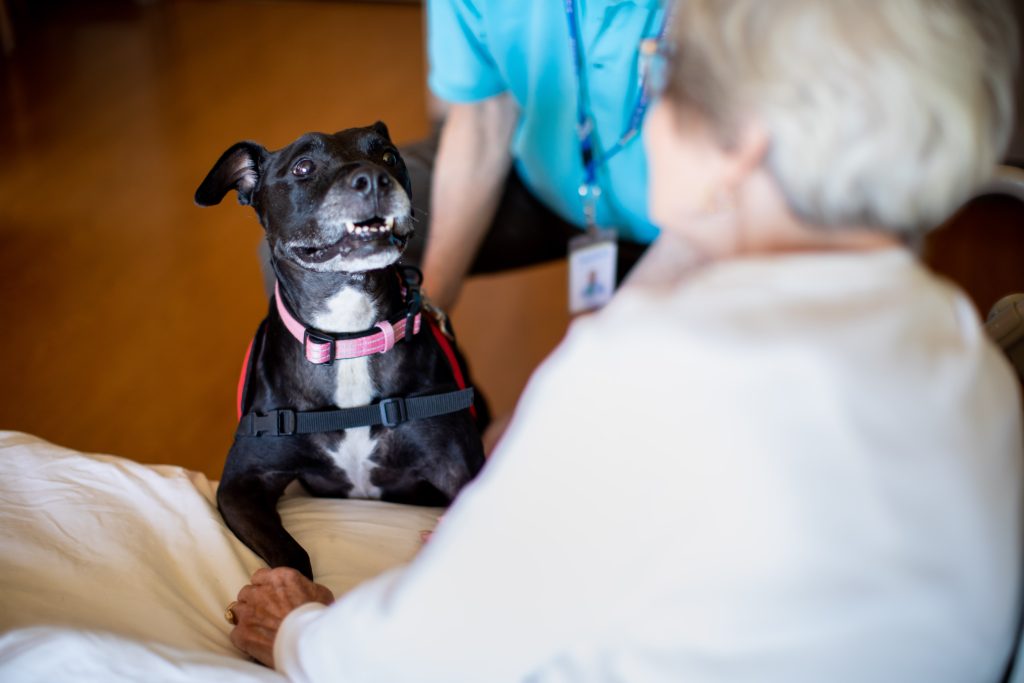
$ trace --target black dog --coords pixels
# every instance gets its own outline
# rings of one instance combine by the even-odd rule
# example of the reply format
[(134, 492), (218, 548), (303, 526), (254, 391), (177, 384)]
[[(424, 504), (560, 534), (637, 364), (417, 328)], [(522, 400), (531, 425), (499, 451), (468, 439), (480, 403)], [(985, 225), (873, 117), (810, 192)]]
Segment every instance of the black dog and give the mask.
[(314, 496), (376, 498), (393, 502), (446, 506), (484, 464), (480, 432), (487, 420), (486, 407), (464, 384), (468, 369), (437, 321), (421, 305), (417, 270), (396, 265), (413, 230), (409, 175), (382, 122), (369, 127), (344, 130), (333, 135), (309, 134), (273, 153), (252, 142), (240, 142), (226, 151), (197, 190), (194, 201), (201, 206), (217, 204), (234, 188), (241, 204), (253, 206), (265, 231), (278, 281), (277, 293), (251, 348), (238, 428), (217, 494), (219, 508), (231, 531), (272, 566), (290, 566), (313, 578), (309, 556), (283, 527), (275, 506), (285, 488), (296, 479)]

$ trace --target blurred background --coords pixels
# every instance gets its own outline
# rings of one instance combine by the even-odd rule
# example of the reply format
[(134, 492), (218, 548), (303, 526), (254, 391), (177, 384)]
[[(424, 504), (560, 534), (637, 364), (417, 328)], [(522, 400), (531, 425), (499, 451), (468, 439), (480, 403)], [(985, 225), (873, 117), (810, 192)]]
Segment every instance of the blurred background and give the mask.
[[(276, 149), (308, 130), (328, 131), (385, 120), (399, 145), (427, 135), (435, 121), (426, 89), (422, 7), (418, 2), (366, 2), (218, 0), (0, 0), (0, 365), (0, 428), (26, 431), (79, 450), (112, 453), (144, 462), (180, 464), (218, 477), (235, 428), (235, 390), (245, 348), (267, 308), (256, 251), (263, 234), (252, 212), (229, 197), (221, 206), (201, 210), (192, 203), (193, 191), (222, 151), (238, 140), (251, 139)], [(563, 263), (471, 280), (452, 315), (476, 379), (498, 413), (510, 412), (531, 371), (557, 343), (566, 327)], [(973, 203), (924, 247), (931, 264), (968, 288), (981, 312), (1008, 291), (1024, 291), (1024, 228), (1021, 199), (989, 195)], [(1024, 161), (1024, 136), (1019, 133), (1012, 160)]]

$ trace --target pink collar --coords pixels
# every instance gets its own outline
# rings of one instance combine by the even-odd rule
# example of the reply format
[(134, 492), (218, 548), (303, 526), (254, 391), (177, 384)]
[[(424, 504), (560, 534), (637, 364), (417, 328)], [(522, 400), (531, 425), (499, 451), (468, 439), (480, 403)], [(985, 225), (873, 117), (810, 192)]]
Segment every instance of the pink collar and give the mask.
[[(313, 364), (328, 364), (337, 359), (350, 359), (387, 352), (406, 335), (407, 317), (393, 323), (386, 320), (379, 322), (373, 327), (379, 331), (354, 335), (350, 338), (336, 339), (305, 327), (288, 310), (282, 299), (279, 284), (275, 282), (275, 298), (277, 310), (284, 324), (293, 337), (303, 344), (306, 359)], [(412, 335), (420, 332), (421, 314), (417, 313), (414, 318)]]

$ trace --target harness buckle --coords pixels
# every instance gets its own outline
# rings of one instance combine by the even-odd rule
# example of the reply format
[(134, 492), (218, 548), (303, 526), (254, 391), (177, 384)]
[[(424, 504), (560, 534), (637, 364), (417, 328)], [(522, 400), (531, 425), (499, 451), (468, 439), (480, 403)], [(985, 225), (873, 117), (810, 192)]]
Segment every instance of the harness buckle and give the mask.
[(379, 407), (382, 425), (391, 428), (393, 428), (408, 420), (408, 414), (405, 399), (400, 397), (383, 399), (378, 405)]
[(412, 290), (408, 309), (406, 315), (405, 340), (411, 343), (413, 337), (418, 331), (416, 324), (418, 315), (423, 307), (423, 297), (420, 289), (417, 288)]
[(304, 333), (303, 345), (305, 355), (307, 360), (313, 363), (331, 365), (336, 358), (337, 347), (334, 339), (326, 335), (315, 332), (307, 328)]
[(289, 436), (295, 434), (296, 424), (296, 416), (293, 410), (286, 409), (282, 410), (271, 411), (264, 415), (259, 415), (255, 413), (250, 413), (252, 435), (257, 437), (266, 436)]

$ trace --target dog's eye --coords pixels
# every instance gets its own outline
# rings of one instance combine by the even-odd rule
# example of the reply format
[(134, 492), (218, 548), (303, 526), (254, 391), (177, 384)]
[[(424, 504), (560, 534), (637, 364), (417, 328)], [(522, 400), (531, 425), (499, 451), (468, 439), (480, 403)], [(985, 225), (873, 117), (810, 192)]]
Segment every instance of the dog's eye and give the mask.
[(397, 158), (396, 154), (390, 151), (384, 153), (382, 158), (385, 164), (389, 166), (395, 166), (397, 163)]
[(293, 166), (292, 171), (293, 175), (300, 177), (305, 177), (312, 173), (316, 167), (312, 160), (305, 158), (300, 160)]

